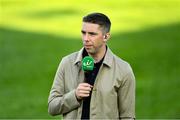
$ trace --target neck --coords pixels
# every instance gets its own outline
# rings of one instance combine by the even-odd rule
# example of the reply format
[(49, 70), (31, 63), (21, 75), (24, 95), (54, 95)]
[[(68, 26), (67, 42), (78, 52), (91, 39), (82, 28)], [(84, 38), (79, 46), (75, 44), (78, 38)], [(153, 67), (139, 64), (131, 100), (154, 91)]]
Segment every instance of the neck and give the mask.
[(94, 60), (95, 63), (98, 63), (104, 56), (106, 52), (106, 46), (101, 46), (103, 47), (99, 50), (100, 51), (95, 54), (91, 54), (90, 56), (92, 56)]

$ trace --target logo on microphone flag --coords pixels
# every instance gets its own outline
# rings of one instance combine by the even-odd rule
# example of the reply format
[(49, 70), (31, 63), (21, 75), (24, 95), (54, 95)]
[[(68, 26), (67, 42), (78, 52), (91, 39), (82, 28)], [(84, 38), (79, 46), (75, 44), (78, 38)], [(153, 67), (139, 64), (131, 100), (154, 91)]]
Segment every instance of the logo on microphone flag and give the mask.
[(87, 56), (83, 58), (82, 63), (82, 69), (85, 71), (89, 71), (93, 70), (94, 66), (94, 59), (92, 57), (88, 56)]

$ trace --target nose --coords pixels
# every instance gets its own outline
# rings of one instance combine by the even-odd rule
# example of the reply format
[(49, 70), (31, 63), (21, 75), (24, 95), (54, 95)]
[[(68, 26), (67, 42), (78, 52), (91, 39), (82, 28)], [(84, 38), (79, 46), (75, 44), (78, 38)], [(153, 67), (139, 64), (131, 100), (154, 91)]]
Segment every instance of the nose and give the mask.
[(89, 35), (88, 34), (84, 34), (83, 36), (83, 40), (84, 42), (88, 42), (89, 40)]

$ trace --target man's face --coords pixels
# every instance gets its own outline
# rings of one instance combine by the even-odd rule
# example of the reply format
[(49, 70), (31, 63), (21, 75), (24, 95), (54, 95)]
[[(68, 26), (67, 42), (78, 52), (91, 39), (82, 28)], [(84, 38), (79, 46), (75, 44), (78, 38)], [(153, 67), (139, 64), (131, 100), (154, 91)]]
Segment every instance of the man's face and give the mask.
[(88, 53), (94, 55), (92, 54), (96, 54), (101, 51), (103, 46), (105, 46), (106, 43), (104, 39), (104, 35), (102, 31), (102, 27), (101, 29), (100, 26), (97, 24), (90, 23), (86, 22), (83, 22), (82, 27), (82, 31), (81, 29), (82, 35), (83, 45), (84, 47)]

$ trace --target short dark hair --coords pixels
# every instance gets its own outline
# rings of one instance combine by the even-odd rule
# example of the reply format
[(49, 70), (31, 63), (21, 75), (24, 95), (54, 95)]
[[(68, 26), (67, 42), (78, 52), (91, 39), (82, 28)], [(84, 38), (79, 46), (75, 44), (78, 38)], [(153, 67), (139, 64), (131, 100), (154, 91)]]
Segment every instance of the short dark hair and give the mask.
[(105, 15), (101, 13), (91, 13), (83, 17), (83, 22), (87, 22), (97, 24), (101, 26), (99, 27), (102, 27), (104, 31), (104, 32), (108, 33), (110, 31), (111, 23), (110, 19)]

